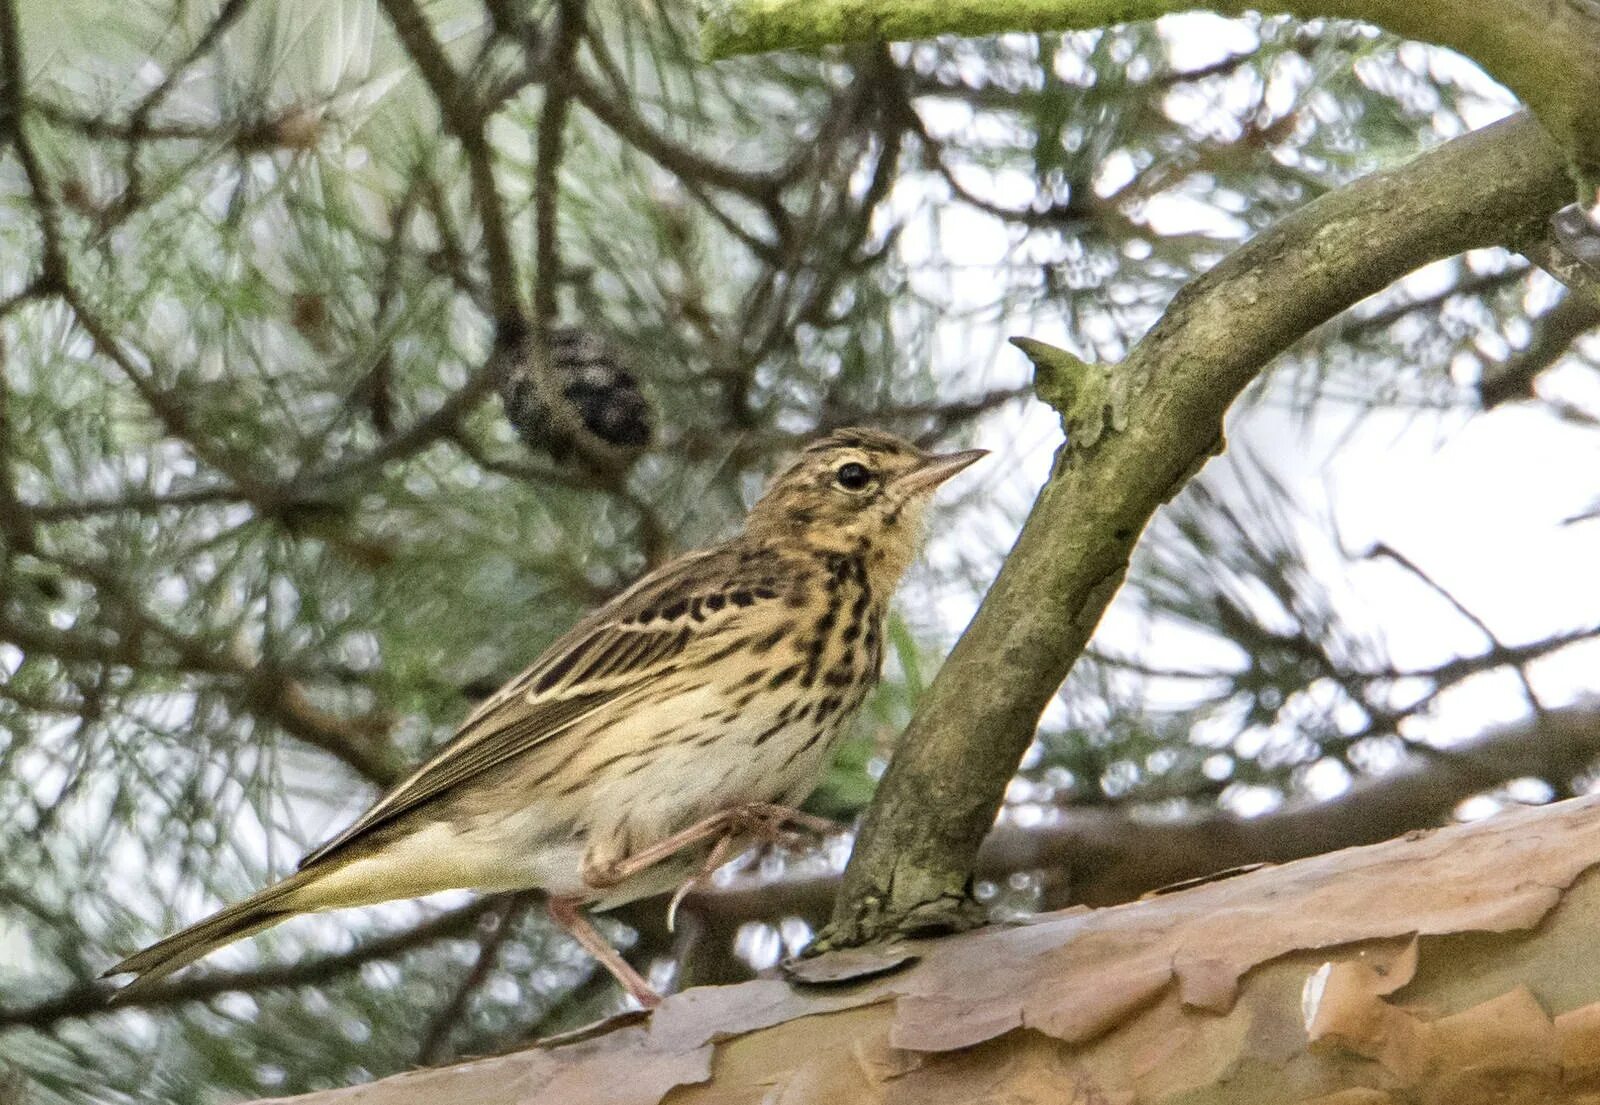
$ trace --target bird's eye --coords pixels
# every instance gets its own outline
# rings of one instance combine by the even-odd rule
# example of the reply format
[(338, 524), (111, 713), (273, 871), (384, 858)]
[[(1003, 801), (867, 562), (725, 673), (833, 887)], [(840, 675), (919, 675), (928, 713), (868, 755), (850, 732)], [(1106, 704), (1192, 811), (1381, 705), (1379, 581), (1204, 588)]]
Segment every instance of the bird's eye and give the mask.
[(836, 473), (836, 481), (840, 487), (853, 491), (865, 488), (871, 480), (871, 473), (863, 464), (851, 462), (840, 466)]

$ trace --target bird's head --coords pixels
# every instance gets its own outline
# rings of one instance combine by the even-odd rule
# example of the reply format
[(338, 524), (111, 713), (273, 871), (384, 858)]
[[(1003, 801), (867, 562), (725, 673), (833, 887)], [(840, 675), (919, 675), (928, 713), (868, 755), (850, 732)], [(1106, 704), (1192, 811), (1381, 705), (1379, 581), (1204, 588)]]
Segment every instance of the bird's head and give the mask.
[(874, 565), (897, 578), (913, 556), (922, 533), (925, 506), (938, 486), (987, 453), (984, 449), (933, 455), (894, 435), (867, 427), (836, 430), (809, 444), (792, 464), (778, 474), (751, 512), (746, 530), (779, 534), (819, 549), (868, 552)]

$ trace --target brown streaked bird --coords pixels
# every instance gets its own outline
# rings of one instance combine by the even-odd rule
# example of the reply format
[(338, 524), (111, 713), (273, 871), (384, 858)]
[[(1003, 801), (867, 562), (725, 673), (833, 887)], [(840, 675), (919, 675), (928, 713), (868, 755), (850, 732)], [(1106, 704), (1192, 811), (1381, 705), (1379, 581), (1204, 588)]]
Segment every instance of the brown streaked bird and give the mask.
[(128, 958), (105, 973), (139, 976), (114, 996), (123, 999), (195, 959), (298, 914), (421, 896), (448, 889), (545, 890), (551, 914), (646, 1007), (660, 999), (588, 922), (579, 906), (602, 910), (671, 889), (723, 856), (731, 841), (802, 818), (791, 809), (818, 784), (836, 740), (880, 673), (885, 605), (920, 545), (924, 510), (935, 488), (985, 454), (981, 449), (934, 456), (893, 435), (870, 429), (844, 429), (811, 443), (753, 507), (739, 536), (665, 564), (584, 619), (468, 717), (453, 740), (341, 833), (306, 856), (295, 874)]

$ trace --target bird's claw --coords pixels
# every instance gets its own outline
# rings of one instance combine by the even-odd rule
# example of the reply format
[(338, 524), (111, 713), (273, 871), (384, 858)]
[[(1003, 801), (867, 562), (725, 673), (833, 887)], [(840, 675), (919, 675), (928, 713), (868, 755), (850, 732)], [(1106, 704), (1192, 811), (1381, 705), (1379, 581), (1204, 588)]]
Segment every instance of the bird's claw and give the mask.
[(682, 902), (693, 889), (703, 881), (704, 873), (697, 873), (681, 883), (674, 892), (669, 901), (665, 920), (667, 932), (671, 934), (676, 934), (676, 917), (678, 909)]
[(622, 881), (622, 874), (615, 863), (596, 864), (585, 860), (581, 872), (581, 877), (585, 886), (598, 890), (609, 889)]
[(683, 900), (727, 861), (728, 854), (737, 838), (744, 835), (755, 835), (767, 845), (797, 847), (808, 842), (807, 833), (820, 837), (826, 837), (840, 828), (835, 822), (789, 807), (772, 804), (751, 804), (727, 812), (727, 826), (700, 869), (677, 887), (669, 901), (666, 917), (667, 931), (675, 932), (676, 914)]
[(758, 836), (768, 843), (785, 843), (804, 842), (806, 833), (824, 837), (839, 830), (838, 823), (789, 807), (772, 804), (754, 804), (735, 809), (731, 814), (729, 833), (743, 832)]

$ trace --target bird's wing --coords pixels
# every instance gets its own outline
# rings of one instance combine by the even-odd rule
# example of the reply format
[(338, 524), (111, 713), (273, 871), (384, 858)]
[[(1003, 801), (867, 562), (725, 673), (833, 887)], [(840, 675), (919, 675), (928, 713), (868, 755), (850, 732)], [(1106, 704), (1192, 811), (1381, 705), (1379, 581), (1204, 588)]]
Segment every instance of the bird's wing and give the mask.
[(699, 553), (675, 561), (642, 580), (586, 618), (544, 652), (535, 663), (479, 706), (463, 723), (455, 738), (341, 833), (306, 855), (299, 864), (303, 870), (438, 796), (476, 778), (486, 770), (569, 731), (604, 711), (624, 709), (680, 663), (684, 653), (743, 642), (751, 628), (765, 623), (779, 591), (759, 581), (746, 586), (718, 570), (714, 553)]

